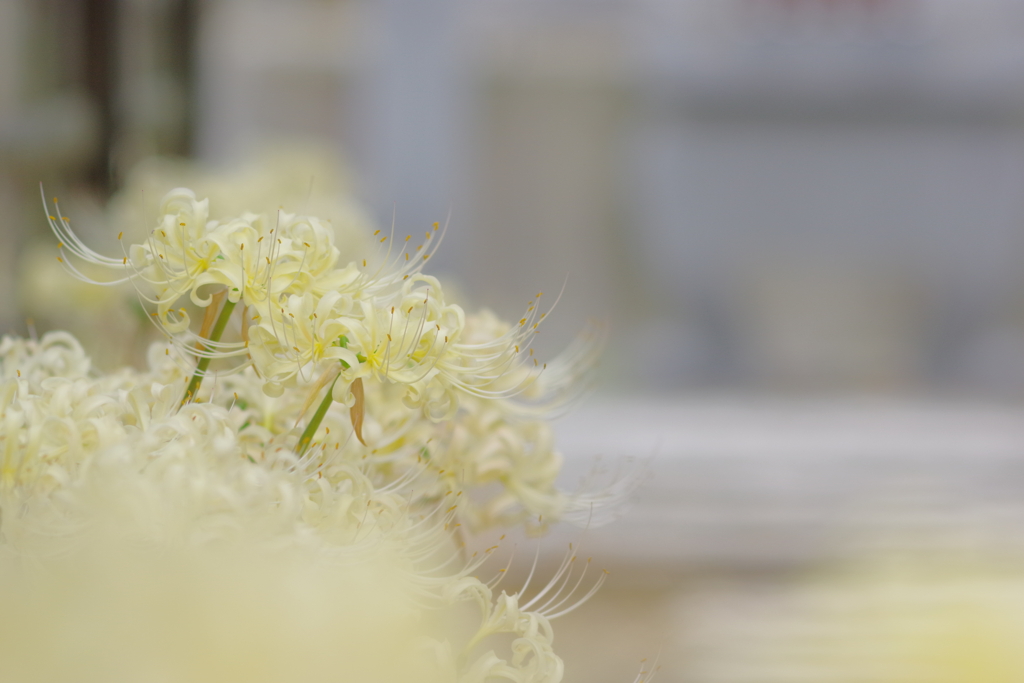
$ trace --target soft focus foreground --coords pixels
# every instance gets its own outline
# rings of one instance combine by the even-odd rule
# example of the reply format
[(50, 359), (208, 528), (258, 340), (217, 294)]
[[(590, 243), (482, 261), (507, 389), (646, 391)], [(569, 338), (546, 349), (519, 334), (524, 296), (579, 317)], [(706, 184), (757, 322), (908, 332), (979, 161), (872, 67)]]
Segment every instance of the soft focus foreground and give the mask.
[(236, 549), (156, 548), (112, 543), (92, 545), (38, 564), (5, 558), (0, 596), (0, 681), (273, 681), (358, 679), (378, 681), (455, 680), (454, 673), (441, 664), (426, 635), (437, 637), (444, 631), (424, 618), (424, 608), (415, 602), (412, 582), (387, 559), (328, 561), (318, 554), (298, 549), (274, 552)]

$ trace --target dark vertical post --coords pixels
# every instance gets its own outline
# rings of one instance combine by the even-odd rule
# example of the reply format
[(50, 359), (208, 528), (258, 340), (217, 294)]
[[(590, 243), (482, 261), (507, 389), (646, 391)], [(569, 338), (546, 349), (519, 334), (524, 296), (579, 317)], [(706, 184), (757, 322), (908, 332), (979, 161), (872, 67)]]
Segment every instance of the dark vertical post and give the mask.
[(169, 36), (171, 43), (170, 49), (171, 67), (176, 80), (181, 84), (186, 103), (181, 124), (178, 148), (173, 151), (184, 156), (191, 156), (194, 151), (196, 122), (196, 84), (198, 24), (199, 20), (200, 0), (179, 0), (175, 3), (171, 20), (172, 29)]
[(98, 138), (94, 158), (88, 165), (85, 174), (87, 182), (105, 195), (114, 189), (113, 149), (116, 142), (116, 114), (115, 107), (117, 67), (117, 10), (118, 0), (82, 0), (82, 11), (84, 60), (83, 71), (85, 87), (96, 109)]

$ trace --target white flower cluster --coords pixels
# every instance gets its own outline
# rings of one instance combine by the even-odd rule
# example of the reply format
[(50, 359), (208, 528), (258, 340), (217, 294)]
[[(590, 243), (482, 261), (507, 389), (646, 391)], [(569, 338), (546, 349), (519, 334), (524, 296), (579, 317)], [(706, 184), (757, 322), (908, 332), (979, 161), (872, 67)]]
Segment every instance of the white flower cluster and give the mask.
[[(400, 623), (417, 625), (401, 650), (415, 653), (419, 680), (559, 682), (563, 664), (553, 650), (550, 619), (574, 609), (600, 585), (603, 575), (585, 584), (586, 564), (570, 554), (546, 586), (526, 599), (527, 588), (495, 594), (497, 580), (485, 584), (474, 575), (497, 547), (465, 558), (464, 531), (522, 524), (535, 531), (558, 519), (590, 515), (595, 505), (621, 498), (623, 486), (574, 497), (555, 488), (561, 461), (544, 418), (576, 396), (600, 346), (599, 329), (588, 332), (561, 357), (546, 365), (533, 358), (532, 342), (545, 316), (537, 294), (518, 321), (508, 325), (486, 311), (471, 316), (446, 299), (438, 280), (421, 272), (445, 233), (436, 223), (419, 241), (375, 233), (379, 253), (342, 264), (331, 225), (312, 216), (246, 213), (227, 220), (210, 220), (208, 201), (180, 188), (163, 197), (159, 222), (145, 241), (125, 247), (122, 257), (104, 257), (87, 247), (59, 214), (49, 216), (66, 269), (87, 282), (75, 258), (116, 272), (105, 284), (130, 282), (167, 340), (150, 348), (149, 369), (97, 374), (76, 339), (65, 333), (47, 333), (38, 341), (4, 337), (0, 348), (0, 575), (14, 566), (73, 557), (94, 568), (89, 548), (118, 548), (114, 556), (134, 562), (242, 547), (261, 566), (277, 566), (270, 557), (302, 557), (341, 576), (392, 576), (382, 591)], [(443, 628), (447, 612), (464, 603), (479, 605), (478, 626), (469, 634)], [(0, 576), (0, 634), (9, 626), (1, 610), (15, 616), (37, 608), (14, 599)], [(353, 595), (336, 595), (342, 621)], [(322, 593), (334, 595), (331, 582), (320, 575)], [(19, 660), (0, 644), (0, 659)], [(20, 668), (19, 680), (34, 680)]]

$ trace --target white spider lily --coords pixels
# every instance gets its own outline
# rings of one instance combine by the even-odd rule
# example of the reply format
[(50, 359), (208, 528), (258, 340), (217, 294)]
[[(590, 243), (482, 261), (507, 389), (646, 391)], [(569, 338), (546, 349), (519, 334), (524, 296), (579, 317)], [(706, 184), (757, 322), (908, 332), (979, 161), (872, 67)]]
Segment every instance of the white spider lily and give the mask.
[[(215, 292), (226, 289), (229, 302), (242, 302), (268, 312), (286, 295), (302, 293), (327, 276), (318, 290), (325, 292), (332, 282), (345, 279), (333, 273), (339, 252), (333, 243), (333, 232), (318, 219), (279, 212), (272, 222), (262, 215), (248, 214), (224, 222), (210, 221), (208, 200), (198, 200), (191, 190), (178, 188), (165, 195), (160, 204), (160, 219), (144, 242), (130, 246), (126, 254), (120, 258), (105, 257), (86, 247), (71, 229), (66, 218), (48, 215), (50, 226), (59, 240), (60, 260), (67, 270), (80, 279), (96, 284), (75, 266), (68, 254), (88, 263), (119, 271), (123, 276), (100, 284), (117, 284), (131, 280), (142, 299), (156, 307), (156, 318), (166, 332), (173, 335), (186, 331), (191, 323), (187, 310), (175, 307), (186, 294), (195, 305), (205, 307), (211, 304)], [(192, 339), (186, 339), (184, 346), (191, 346)]]
[(49, 213), (49, 207), (41, 183), (40, 192), (49, 227), (58, 240), (58, 260), (69, 273), (76, 278), (90, 284), (105, 285), (113, 285), (123, 283), (129, 280), (129, 275), (124, 275), (109, 281), (98, 281), (83, 274), (67, 256), (72, 255), (84, 262), (100, 267), (124, 271), (127, 263), (127, 256), (120, 258), (114, 258), (101, 255), (84, 244), (71, 228), (69, 219), (61, 215), (58, 201), (55, 197), (53, 202), (56, 215)]
[[(194, 292), (197, 278), (206, 271), (220, 255), (220, 247), (210, 236), (209, 208), (206, 200), (197, 200), (193, 191), (183, 188), (178, 188), (166, 193), (160, 204), (160, 218), (144, 243), (131, 245), (121, 258), (104, 257), (86, 246), (73, 231), (67, 218), (59, 216), (59, 206), (54, 200), (58, 215), (47, 214), (50, 228), (58, 238), (59, 262), (76, 278), (94, 284), (112, 285), (132, 281), (142, 299), (158, 306), (155, 316), (168, 333), (181, 332), (189, 326), (189, 315), (182, 309), (172, 308), (181, 297)], [(69, 254), (86, 263), (116, 271), (120, 277), (101, 282), (84, 275), (73, 262)]]
[(557, 520), (569, 503), (567, 496), (554, 485), (561, 468), (563, 457), (555, 450), (552, 430), (545, 421), (511, 421), (497, 402), (474, 400), (464, 401), (460, 419), (438, 425), (427, 449), (432, 467), (437, 467), (437, 487), (432, 493), (436, 494), (450, 488), (472, 490), (501, 485), (494, 494), (480, 501), (471, 496), (458, 507), (459, 518), (473, 531), (500, 526), (544, 527), (544, 520)]
[[(318, 285), (319, 291), (339, 289), (359, 299), (373, 300), (382, 307), (406, 281), (417, 278), (428, 261), (439, 249), (447, 229), (447, 222), (442, 229), (439, 223), (434, 223), (432, 229), (425, 232), (423, 241), (414, 247), (412, 234), (400, 241), (394, 240), (394, 225), (390, 235), (380, 236), (381, 230), (376, 230), (372, 236), (378, 240), (378, 254), (371, 259), (363, 259), (361, 263), (362, 269), (351, 269), (357, 264), (351, 264), (347, 272), (338, 271), (322, 278)], [(402, 244), (397, 250), (395, 244)]]
[(514, 325), (500, 322), (488, 311), (467, 317), (463, 335), (446, 348), (438, 364), (439, 373), (450, 386), (466, 394), (483, 399), (505, 399), (514, 397), (528, 390), (548, 367), (533, 356), (532, 344), (542, 322), (554, 307), (542, 314), (539, 310), (539, 301), (544, 293), (539, 293), (528, 305), (523, 317)]
[(359, 364), (356, 353), (343, 345), (342, 338), (348, 328), (341, 322), (342, 316), (352, 308), (352, 300), (338, 292), (329, 292), (318, 300), (309, 292), (301, 296), (291, 295), (282, 306), (268, 311), (249, 328), (249, 349), (255, 369), (265, 378), (264, 392), (272, 396), (280, 396), (286, 383), (292, 383), (296, 379), (309, 382), (322, 371), (321, 365), (330, 361), (344, 362), (351, 367)]
[(349, 373), (352, 378), (367, 376), (379, 381), (406, 386), (404, 401), (409, 407), (423, 407), (426, 413), (434, 419), (449, 419), (458, 407), (458, 401), (451, 389), (451, 383), (440, 366), (446, 352), (458, 339), (464, 324), (464, 314), (459, 306), (445, 303), (439, 283), (432, 277), (417, 274), (403, 283), (401, 294), (390, 306), (380, 307), (367, 300), (361, 300), (352, 315), (341, 318), (338, 323), (344, 328), (349, 347), (358, 353), (363, 361)]
[(167, 312), (181, 297), (194, 291), (198, 277), (207, 270), (220, 255), (219, 245), (209, 236), (208, 200), (198, 201), (191, 190), (180, 188), (168, 193), (161, 202), (159, 224), (151, 231), (146, 241), (129, 247), (129, 256), (124, 263), (143, 296), (159, 305), (161, 318), (165, 317)]
[(209, 237), (219, 248), (218, 258), (196, 278), (192, 291), (192, 301), (198, 305), (208, 305), (209, 301), (198, 296), (196, 290), (205, 285), (220, 285), (227, 288), (229, 301), (242, 301), (261, 311), (270, 311), (284, 295), (304, 293), (311, 284), (331, 270), (337, 261), (338, 251), (333, 243), (332, 232), (315, 217), (301, 217), (279, 211), (275, 227), (269, 227), (265, 216), (249, 214), (225, 223), (211, 226)]
[[(490, 586), (469, 578), (450, 582), (446, 589), (449, 600), (473, 600), (480, 610), (481, 622), (476, 633), (463, 648), (461, 660), (468, 661), (488, 638), (501, 634), (511, 634), (513, 638), (510, 647), (513, 655), (507, 659), (500, 657), (491, 649), (477, 656), (465, 667), (459, 683), (480, 683), (497, 678), (523, 683), (557, 683), (563, 676), (563, 662), (553, 651), (553, 632), (550, 621), (573, 611), (589, 600), (602, 585), (608, 573), (604, 571), (582, 596), (576, 597), (588, 573), (591, 560), (579, 563), (571, 545), (559, 568), (547, 583), (530, 599), (524, 602), (522, 596), (527, 590), (536, 570), (536, 561), (521, 589), (513, 593), (503, 592), (495, 599)], [(584, 568), (576, 572), (581, 563)]]

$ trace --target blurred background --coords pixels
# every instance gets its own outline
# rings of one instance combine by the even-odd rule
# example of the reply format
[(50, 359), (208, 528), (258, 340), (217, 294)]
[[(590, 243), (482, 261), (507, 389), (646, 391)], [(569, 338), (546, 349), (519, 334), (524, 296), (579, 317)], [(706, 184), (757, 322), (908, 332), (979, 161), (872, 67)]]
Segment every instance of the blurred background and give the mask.
[[(0, 0), (0, 332), (98, 325), (95, 309), (51, 267), (54, 255), (37, 194), (40, 181), (99, 244), (112, 241), (103, 206), (116, 192), (126, 202), (157, 202), (132, 183), (132, 168), (155, 154), (192, 159), (206, 170), (233, 169), (272, 145), (293, 145), (345, 163), (338, 181), (378, 224), (412, 232), (451, 215), (451, 228), (435, 268), (461, 290), (470, 308), (486, 304), (511, 319), (536, 292), (566, 290), (539, 347), (553, 354), (592, 316), (610, 322), (610, 337), (595, 395), (559, 424), (569, 484), (622, 456), (645, 458), (648, 476), (622, 520), (584, 534), (590, 553), (614, 571), (603, 592), (556, 627), (569, 681), (630, 681), (641, 658), (658, 656), (667, 681), (1020, 681), (1024, 666), (1013, 645), (1024, 640), (1024, 256), (1024, 2), (1008, 0)], [(581, 532), (564, 529), (544, 542), (554, 558)], [(295, 171), (297, 184), (328, 182), (316, 172)], [(36, 294), (44, 289), (65, 306), (40, 306)]]

